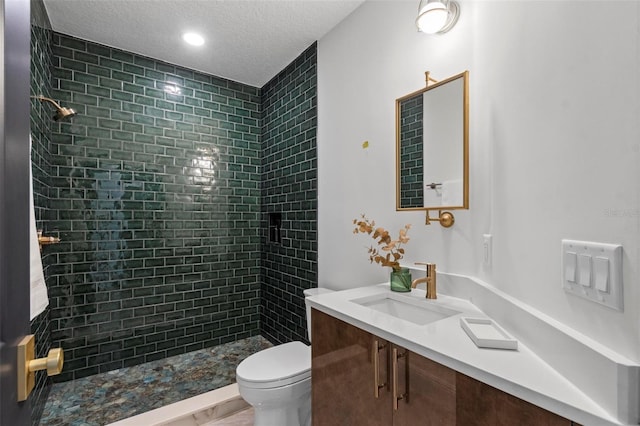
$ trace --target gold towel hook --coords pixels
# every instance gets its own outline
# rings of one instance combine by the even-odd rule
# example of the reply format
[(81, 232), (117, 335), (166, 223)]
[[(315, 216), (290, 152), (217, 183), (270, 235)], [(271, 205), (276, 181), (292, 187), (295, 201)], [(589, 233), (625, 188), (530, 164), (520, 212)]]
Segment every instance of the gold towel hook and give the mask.
[(51, 236), (44, 236), (42, 235), (43, 231), (42, 230), (38, 230), (37, 232), (38, 236), (38, 240), (40, 251), (44, 245), (56, 244), (61, 242), (60, 238)]

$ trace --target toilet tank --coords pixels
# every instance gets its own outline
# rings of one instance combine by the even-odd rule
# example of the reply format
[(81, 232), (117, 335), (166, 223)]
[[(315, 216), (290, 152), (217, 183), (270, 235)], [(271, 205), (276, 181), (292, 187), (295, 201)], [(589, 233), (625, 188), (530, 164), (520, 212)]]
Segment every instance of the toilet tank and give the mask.
[(306, 299), (311, 296), (320, 294), (333, 292), (333, 290), (325, 288), (311, 288), (303, 291), (305, 296), (306, 316), (307, 329), (308, 333), (308, 338), (311, 342), (311, 308)]

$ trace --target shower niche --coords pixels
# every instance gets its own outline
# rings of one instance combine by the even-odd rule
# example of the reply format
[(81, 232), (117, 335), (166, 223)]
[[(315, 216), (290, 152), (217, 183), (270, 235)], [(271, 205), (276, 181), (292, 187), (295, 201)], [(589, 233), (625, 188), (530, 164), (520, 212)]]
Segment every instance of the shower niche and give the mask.
[(269, 237), (269, 242), (272, 243), (280, 244), (281, 240), (282, 216), (280, 212), (272, 212), (268, 214), (269, 222), (268, 231)]

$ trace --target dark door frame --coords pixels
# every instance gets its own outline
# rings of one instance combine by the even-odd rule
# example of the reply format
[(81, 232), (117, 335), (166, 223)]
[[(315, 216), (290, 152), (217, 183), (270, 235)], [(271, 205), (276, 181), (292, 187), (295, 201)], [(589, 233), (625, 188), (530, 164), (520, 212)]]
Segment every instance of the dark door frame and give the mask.
[(29, 186), (30, 78), (30, 0), (0, 0), (1, 37), (0, 46), (3, 72), (0, 81), (0, 368), (0, 425), (25, 426), (31, 424), (31, 406), (29, 402), (17, 403), (16, 345), (30, 330), (29, 311), (30, 307), (29, 252)]

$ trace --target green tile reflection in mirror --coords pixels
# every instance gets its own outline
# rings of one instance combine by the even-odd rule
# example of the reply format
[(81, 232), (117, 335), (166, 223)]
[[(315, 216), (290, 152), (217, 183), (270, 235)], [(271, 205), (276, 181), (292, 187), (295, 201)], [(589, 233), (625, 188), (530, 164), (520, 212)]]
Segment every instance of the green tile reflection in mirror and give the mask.
[(427, 87), (396, 99), (396, 211), (468, 209), (469, 199), (468, 132), (469, 124), (469, 72), (465, 71), (444, 80), (436, 82), (425, 72)]

